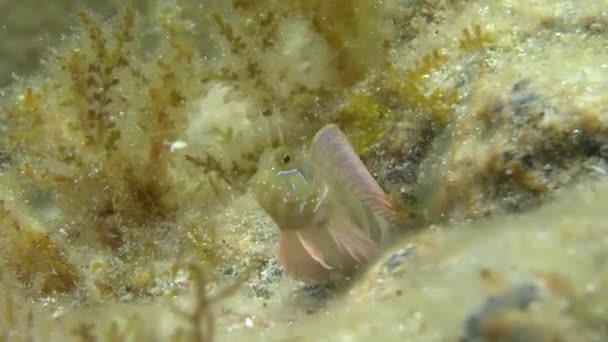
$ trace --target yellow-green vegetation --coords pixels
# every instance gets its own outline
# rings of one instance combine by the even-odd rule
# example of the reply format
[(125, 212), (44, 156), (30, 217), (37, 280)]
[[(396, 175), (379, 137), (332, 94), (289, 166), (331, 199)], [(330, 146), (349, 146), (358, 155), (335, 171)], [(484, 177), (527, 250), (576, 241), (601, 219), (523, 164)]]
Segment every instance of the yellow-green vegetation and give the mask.
[[(199, 217), (191, 217), (192, 222), (182, 219), (181, 211), (191, 210), (195, 201), (199, 208), (219, 201), (208, 186), (191, 187), (192, 183), (205, 182), (205, 172), (201, 172), (201, 166), (228, 173), (219, 166), (203, 161), (200, 166), (188, 162), (183, 154), (171, 153), (170, 144), (176, 140), (187, 120), (186, 103), (201, 96), (208, 66), (192, 61), (197, 49), (183, 28), (184, 21), (166, 19), (169, 5), (159, 7), (159, 24), (167, 38), (157, 44), (164, 53), (145, 57), (137, 39), (142, 29), (134, 10), (126, 8), (114, 24), (103, 24), (93, 13), (79, 11), (81, 27), (69, 41), (46, 61), (46, 77), (35, 78), (16, 85), (1, 111), (7, 127), (2, 146), (11, 154), (11, 164), (6, 166), (3, 183), (10, 183), (11, 200), (30, 200), (41, 205), (37, 230), (4, 219), (2, 252), (5, 256), (7, 269), (35, 296), (75, 290), (78, 285), (93, 284), (83, 293), (114, 297), (124, 295), (126, 287), (145, 294), (154, 283), (143, 281), (147, 274), (158, 275), (147, 268), (150, 261), (166, 258), (170, 254), (177, 256), (177, 251), (167, 251), (170, 246), (157, 246), (160, 236), (176, 232), (175, 242), (191, 246), (194, 257), (209, 263), (207, 249), (214, 249), (210, 224), (204, 224)], [(104, 266), (87, 273), (87, 281), (82, 276), (89, 262), (95, 265), (96, 255), (110, 252)], [(208, 244), (197, 242), (197, 237), (190, 240), (177, 224), (183, 224), (209, 240)], [(56, 208), (57, 214), (44, 214), (48, 206)], [(90, 254), (74, 253), (75, 248), (89, 249)], [(82, 259), (78, 266), (70, 262), (70, 256)], [(227, 177), (234, 177), (238, 171), (236, 166)], [(11, 217), (16, 214), (8, 212), (4, 216)]]
[[(84, 31), (79, 43), (54, 57), (56, 65), (51, 79), (23, 86), (18, 90), (17, 99), (4, 110), (9, 124), (8, 146), (15, 151), (22, 151), (16, 166), (25, 179), (40, 187), (52, 190), (63, 213), (72, 219), (81, 219), (95, 225), (98, 239), (103, 245), (118, 249), (123, 243), (123, 232), (118, 221), (125, 220), (129, 223), (141, 225), (151, 219), (167, 217), (173, 213), (177, 204), (169, 199), (172, 190), (167, 179), (171, 161), (163, 143), (173, 139), (175, 127), (179, 122), (179, 109), (183, 101), (180, 89), (176, 89), (176, 70), (167, 70), (165, 59), (178, 58), (173, 54), (156, 61), (157, 69), (148, 77), (137, 62), (130, 47), (133, 37), (134, 11), (126, 10), (116, 31), (104, 31), (93, 16), (84, 12), (79, 13)], [(139, 93), (125, 91), (129, 86), (139, 88)]]
[[(184, 10), (174, 2), (158, 1), (153, 16), (142, 18), (128, 6), (115, 18), (106, 22), (95, 14), (84, 10), (73, 14), (81, 21), (71, 37), (44, 59), (42, 75), (14, 83), (0, 110), (6, 129), (1, 143), (7, 158), (1, 183), (8, 184), (3, 198), (33, 205), (35, 229), (17, 221), (29, 213), (6, 211), (2, 221), (3, 237), (0, 249), (6, 261), (2, 272), (16, 280), (25, 296), (39, 299), (57, 293), (78, 294), (89, 302), (178, 294), (177, 285), (161, 286), (178, 277), (177, 261), (190, 258), (212, 267), (234, 268), (240, 245), (226, 245), (217, 241), (216, 222), (210, 214), (234, 194), (246, 190), (246, 182), (255, 169), (259, 155), (266, 146), (268, 119), (259, 113), (280, 113), (275, 119), (292, 145), (337, 114), (362, 152), (380, 138), (395, 115), (387, 106), (354, 88), (372, 75), (380, 73), (391, 36), (390, 11), (364, 1), (262, 2), (237, 1), (206, 4), (205, 8)], [(201, 46), (200, 35), (208, 35), (205, 46)], [(372, 133), (361, 135), (361, 130), (369, 128)], [(345, 106), (334, 99), (345, 98)]]
[[(261, 1), (235, 0), (226, 2), (223, 9), (230, 8), (228, 12), (213, 11), (212, 22), (219, 27), (219, 34), (223, 36), (230, 52), (236, 54), (245, 52), (249, 54), (247, 62), (238, 69), (232, 69), (229, 73), (246, 76), (258, 83), (270, 83), (262, 77), (268, 75), (268, 62), (261, 59), (267, 53), (271, 53), (284, 44), (298, 44), (306, 42), (285, 41), (285, 39), (302, 40), (291, 32), (292, 24), (303, 30), (310, 30), (314, 37), (303, 39), (320, 39), (323, 45), (330, 50), (329, 60), (322, 61), (329, 64), (331, 75), (327, 75), (325, 86), (350, 86), (365, 78), (369, 71), (381, 65), (385, 55), (384, 48), (387, 43), (384, 39), (387, 35), (383, 31), (386, 25), (380, 25), (387, 15), (384, 9), (369, 2), (360, 0), (350, 1), (337, 0), (331, 1), (285, 1), (267, 0)], [(225, 18), (226, 13), (231, 17), (253, 18), (248, 20), (228, 22)], [(289, 78), (289, 70), (281, 68), (282, 77)], [(311, 84), (298, 84), (306, 89)], [(266, 84), (267, 87), (277, 87), (272, 84)], [(326, 51), (317, 51), (325, 55)], [(291, 91), (298, 90), (292, 86)], [(325, 67), (320, 65), (311, 68)]]
[(338, 109), (336, 113), (335, 120), (340, 126), (344, 127), (354, 148), (357, 153), (362, 154), (367, 152), (397, 120), (396, 113), (389, 108), (375, 101), (374, 97), (364, 91), (360, 91), (348, 95), (344, 103)]
[[(270, 132), (258, 129), (268, 124), (258, 113), (280, 108), (279, 124), (293, 144), (328, 120), (338, 122), (350, 137), (357, 151), (365, 154), (397, 123), (404, 118), (403, 106), (416, 111), (419, 125), (433, 125), (440, 130), (448, 123), (450, 109), (458, 100), (454, 88), (425, 89), (424, 78), (442, 65), (442, 57), (436, 49), (410, 69), (398, 70), (386, 56), (395, 27), (380, 24), (393, 19), (390, 8), (374, 7), (363, 1), (263, 2), (234, 1), (207, 5), (204, 16), (195, 11), (189, 16), (174, 2), (158, 2), (153, 27), (159, 32), (153, 54), (143, 48), (141, 33), (148, 29), (133, 10), (127, 7), (109, 24), (87, 11), (78, 12), (81, 25), (75, 35), (45, 61), (45, 76), (17, 83), (1, 111), (8, 128), (3, 144), (12, 159), (6, 173), (7, 181), (18, 179), (13, 189), (17, 198), (56, 207), (58, 219), (41, 216), (41, 233), (16, 231), (15, 240), (41, 247), (21, 269), (20, 281), (29, 284), (39, 265), (36, 255), (57, 261), (69, 282), (52, 286), (67, 292), (82, 282), (81, 269), (99, 258), (87, 255), (79, 267), (63, 259), (72, 246), (113, 253), (118, 259), (106, 259), (86, 284), (92, 284), (100, 297), (120, 297), (131, 291), (113, 285), (125, 281), (139, 284), (137, 293), (143, 294), (153, 283), (142, 279), (172, 272), (146, 269), (149, 261), (179, 255), (156, 242), (171, 233), (175, 244), (189, 247), (178, 254), (211, 265), (231, 260), (216, 246), (216, 228), (204, 213), (224, 201), (230, 191), (243, 191)], [(474, 37), (466, 31), (460, 45), (480, 45), (483, 35), (477, 27)], [(196, 39), (202, 32), (211, 35), (210, 46), (198, 47)], [(31, 288), (32, 293), (49, 292), (49, 285)], [(221, 115), (240, 115), (233, 122)], [(197, 29), (194, 19), (205, 18)]]
[[(373, 144), (379, 141), (386, 132), (398, 122), (408, 117), (422, 127), (431, 126), (434, 131), (433, 135), (439, 135), (452, 119), (454, 108), (459, 103), (459, 93), (454, 85), (440, 85), (429, 88), (429, 78), (432, 73), (440, 71), (446, 67), (446, 61), (453, 56), (447, 56), (441, 53), (438, 46), (429, 53), (424, 55), (411, 66), (406, 68), (398, 67), (393, 61), (386, 61), (381, 69), (360, 90), (348, 92), (345, 96), (344, 103), (338, 108), (334, 120), (344, 127), (358, 152), (367, 153)], [(466, 26), (462, 32), (462, 36), (458, 38), (458, 52), (474, 49), (482, 49), (487, 47), (493, 42), (490, 34), (481, 30), (480, 24), (473, 24), (473, 35)], [(407, 108), (409, 112), (404, 112), (403, 108)]]
[(3, 263), (2, 267), (9, 271), (3, 275), (9, 279), (16, 279), (28, 288), (39, 289), (42, 295), (48, 295), (58, 293), (64, 293), (73, 290), (82, 278), (81, 272), (72, 262), (59, 241), (54, 241), (47, 235), (40, 231), (34, 222), (19, 216), (19, 213), (5, 207), (5, 203), (1, 202), (0, 220), (3, 230), (3, 247), (1, 252)]
[(402, 76), (394, 67), (389, 68), (388, 73), (388, 89), (392, 90), (405, 105), (413, 107), (413, 109), (421, 111), (428, 115), (428, 119), (434, 122), (438, 129), (444, 128), (450, 120), (449, 114), (458, 100), (458, 96), (457, 91), (453, 88), (448, 88), (440, 87), (431, 90), (427, 90), (424, 84), (424, 78), (428, 77), (435, 69), (440, 68), (445, 57), (440, 54), (439, 50), (434, 50), (429, 54), (424, 56), (413, 68), (405, 70)]
[[(602, 73), (603, 22), (588, 13), (575, 34), (557, 21), (530, 19), (524, 1), (509, 2), (514, 11), (505, 19), (500, 2), (319, 0), (306, 1), (254, 0), (207, 1), (159, 0), (145, 14), (126, 7), (108, 21), (87, 10), (72, 14), (81, 25), (45, 58), (38, 76), (19, 79), (2, 94), (0, 150), (0, 275), (0, 338), (22, 340), (211, 340), (218, 316), (224, 336), (244, 326), (243, 335), (269, 330), (309, 317), (312, 325), (300, 325), (303, 336), (328, 334), (310, 327), (325, 317), (301, 303), (303, 290), (282, 274), (276, 262), (276, 228), (246, 191), (262, 152), (281, 130), (288, 145), (299, 149), (324, 123), (338, 123), (381, 185), (420, 220), (413, 223), (452, 223), (459, 218), (488, 216), (502, 209), (519, 210), (540, 201), (580, 175), (606, 173), (605, 102)], [(416, 254), (419, 267), (399, 264), (406, 277), (389, 280), (384, 262), (379, 261), (338, 307), (329, 305), (328, 316), (344, 312), (342, 326), (330, 332), (337, 336), (351, 329), (359, 337), (381, 331), (392, 337), (428, 332), (436, 340), (462, 328), (465, 309), (482, 300), (470, 286), (472, 260), (496, 253), (496, 244), (479, 229), (460, 228), (438, 236), (425, 225), (397, 247), (399, 263)], [(257, 272), (237, 294), (238, 304), (216, 310), (217, 301), (234, 292), (233, 281), (249, 266)], [(378, 293), (394, 305), (392, 296), (400, 296), (410, 311), (369, 305)], [(435, 305), (459, 297), (458, 314)], [(454, 274), (454, 255), (472, 255), (461, 260), (467, 272)], [(529, 247), (527, 256), (544, 252), (533, 245), (546, 240), (543, 231)], [(605, 322), (582, 306), (573, 308), (592, 317), (594, 328)], [(523, 228), (508, 235), (516, 247), (522, 234), (536, 232)], [(564, 245), (560, 242), (550, 247), (556, 261)], [(530, 12), (543, 17), (548, 2)], [(370, 325), (368, 309), (382, 317)], [(190, 304), (175, 311), (171, 306), (181, 300)], [(342, 303), (363, 303), (355, 312)], [(445, 288), (445, 284), (459, 284), (459, 293)], [(437, 286), (430, 295), (420, 293), (430, 285)], [(184, 267), (186, 260), (207, 269)], [(569, 59), (562, 59), (563, 51), (576, 51)], [(551, 272), (552, 257), (541, 267)], [(276, 336), (301, 334), (274, 330)], [(595, 33), (580, 37), (591, 26)], [(521, 78), (534, 70), (530, 81)], [(402, 248), (410, 241), (416, 249)], [(433, 282), (439, 274), (447, 281)], [(195, 298), (184, 294), (192, 288)]]
[(483, 32), (479, 24), (472, 24), (472, 34), (469, 28), (465, 27), (462, 32), (463, 36), (459, 40), (459, 48), (462, 50), (468, 50), (472, 49), (483, 48), (487, 45), (492, 43), (493, 40), (491, 35), (487, 32)]

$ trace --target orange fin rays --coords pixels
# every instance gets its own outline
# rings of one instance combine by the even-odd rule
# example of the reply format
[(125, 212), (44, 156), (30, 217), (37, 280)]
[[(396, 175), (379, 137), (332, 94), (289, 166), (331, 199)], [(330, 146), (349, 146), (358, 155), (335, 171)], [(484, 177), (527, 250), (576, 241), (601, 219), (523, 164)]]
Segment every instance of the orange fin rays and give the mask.
[(314, 260), (304, 248), (295, 231), (281, 231), (279, 234), (278, 260), (290, 276), (303, 281), (322, 281), (328, 278), (332, 271), (320, 265), (318, 261)]
[(303, 247), (310, 256), (312, 258), (322, 266), (327, 269), (331, 269), (334, 267), (332, 267), (325, 262), (322, 252), (311, 242), (307, 240), (303, 237), (302, 233), (298, 232), (295, 234), (297, 235), (299, 240)]
[(378, 249), (376, 243), (355, 227), (339, 226), (339, 228), (333, 227), (329, 228), (329, 232), (333, 240), (341, 251), (346, 250), (350, 256), (352, 256), (357, 262), (368, 261), (378, 252)]
[[(301, 230), (297, 232), (304, 247), (313, 259), (317, 260), (321, 259), (324, 263), (328, 263), (332, 266), (341, 268), (347, 265), (362, 263), (369, 261), (378, 253), (379, 249), (375, 241), (365, 234), (356, 223), (346, 212), (341, 210), (332, 217), (328, 222), (321, 226)], [(323, 263), (322, 265), (327, 268)]]

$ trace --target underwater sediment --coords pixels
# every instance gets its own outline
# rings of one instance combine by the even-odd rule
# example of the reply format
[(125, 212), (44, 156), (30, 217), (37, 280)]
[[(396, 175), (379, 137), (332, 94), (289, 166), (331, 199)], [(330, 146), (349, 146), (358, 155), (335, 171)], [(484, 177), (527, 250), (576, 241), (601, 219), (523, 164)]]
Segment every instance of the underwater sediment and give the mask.
[[(22, 77), (9, 77), (0, 102), (1, 141), (0, 338), (9, 341), (164, 341), (249, 340), (272, 341), (356, 341), (374, 338), (385, 341), (604, 341), (608, 334), (605, 260), (608, 249), (607, 205), (608, 99), (607, 0), (509, 1), (250, 1), (198, 2), (182, 0), (114, 7), (114, 14), (103, 17), (94, 10), (57, 10), (79, 24)], [(248, 185), (260, 157), (279, 126), (288, 145), (305, 149), (316, 131), (326, 123), (338, 124), (374, 177), (411, 218), (408, 227), (377, 260), (337, 289), (300, 283), (288, 277), (276, 261), (277, 227), (258, 205)], [(32, 39), (20, 45), (7, 42), (3, 49), (27, 49)], [(21, 70), (25, 67), (10, 62), (3, 70)]]

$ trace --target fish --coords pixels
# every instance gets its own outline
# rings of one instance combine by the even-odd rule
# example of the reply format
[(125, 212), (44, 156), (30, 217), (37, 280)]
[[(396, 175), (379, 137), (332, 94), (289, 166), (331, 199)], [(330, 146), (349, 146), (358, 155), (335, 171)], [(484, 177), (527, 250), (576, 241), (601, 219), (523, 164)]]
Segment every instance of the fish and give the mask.
[(383, 244), (390, 240), (391, 231), (403, 224), (404, 217), (369, 172), (349, 142), (345, 135), (336, 124), (327, 124), (316, 133), (307, 152), (286, 146), (283, 141), (278, 147), (267, 149), (260, 157), (257, 170), (252, 179), (252, 189), (259, 204), (279, 228), (278, 261), (292, 278), (306, 282), (322, 283), (333, 282), (350, 277), (360, 266), (371, 262), (378, 254)]

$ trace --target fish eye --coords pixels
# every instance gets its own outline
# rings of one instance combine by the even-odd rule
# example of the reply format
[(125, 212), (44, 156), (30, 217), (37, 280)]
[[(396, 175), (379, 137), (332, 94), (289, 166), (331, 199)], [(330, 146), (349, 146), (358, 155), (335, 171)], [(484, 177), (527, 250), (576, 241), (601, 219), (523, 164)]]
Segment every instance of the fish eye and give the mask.
[(288, 164), (291, 160), (291, 155), (289, 153), (285, 153), (284, 155), (283, 153), (282, 159), (284, 164)]
[(285, 167), (290, 165), (291, 164), (296, 160), (294, 155), (291, 150), (285, 147), (280, 147), (276, 152), (274, 159), (277, 166)]

